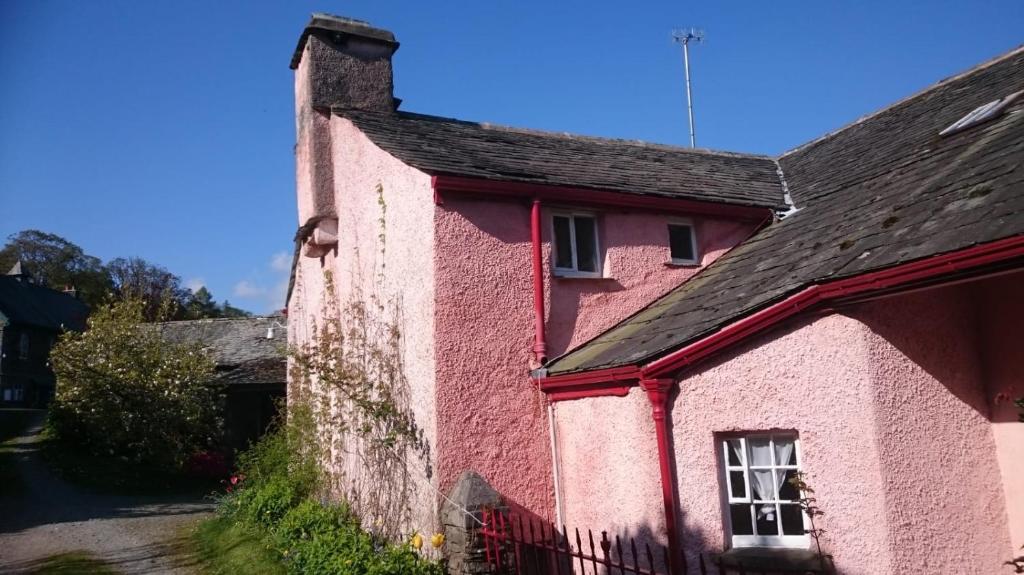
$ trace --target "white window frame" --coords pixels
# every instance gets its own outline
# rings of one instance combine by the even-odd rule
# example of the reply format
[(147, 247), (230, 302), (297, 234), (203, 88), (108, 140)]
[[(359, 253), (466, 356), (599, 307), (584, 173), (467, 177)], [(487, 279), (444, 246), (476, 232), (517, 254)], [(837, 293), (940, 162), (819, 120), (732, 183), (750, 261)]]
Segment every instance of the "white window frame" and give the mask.
[[(551, 261), (555, 276), (571, 278), (603, 278), (603, 260), (600, 243), (598, 219), (596, 213), (581, 211), (552, 211), (551, 216)], [(575, 217), (583, 217), (591, 219), (594, 225), (595, 253), (595, 271), (580, 271), (578, 267), (575, 228)], [(572, 268), (557, 267), (557, 252), (558, 248), (555, 221), (556, 217), (568, 218), (570, 223), (569, 227), (570, 233), (570, 244), (572, 260)]]
[[(666, 230), (669, 235), (669, 247), (670, 263), (677, 265), (695, 265), (700, 263), (701, 259), (701, 255), (697, 239), (696, 228), (692, 220), (679, 218), (671, 219), (667, 222)], [(671, 232), (667, 229), (673, 226), (687, 226), (690, 231), (691, 244), (693, 248), (693, 259), (684, 259), (672, 257), (671, 236)]]
[[(782, 535), (783, 531), (780, 505), (779, 500), (760, 500), (755, 497), (751, 481), (751, 469), (773, 471), (779, 469), (799, 471), (803, 462), (799, 437), (796, 433), (778, 432), (721, 435), (717, 439), (721, 447), (722, 464), (725, 512), (724, 517), (733, 548), (765, 547), (810, 548), (810, 538), (806, 531), (811, 528), (806, 514), (801, 508), (801, 516), (805, 533), (801, 535)], [(749, 504), (754, 535), (733, 535), (731, 505), (735, 503)], [(756, 505), (772, 505), (776, 506), (777, 535), (757, 535)], [(769, 466), (753, 466), (749, 464), (750, 458), (748, 443), (750, 439), (768, 439), (772, 462)], [(796, 465), (777, 465), (775, 461), (776, 454), (774, 442), (776, 438), (793, 439)], [(745, 491), (743, 497), (734, 497), (732, 493), (732, 484), (730, 471), (741, 471), (744, 475)], [(729, 465), (729, 444), (730, 440), (739, 440), (742, 446), (743, 458), (739, 465)], [(775, 473), (771, 473), (773, 481), (777, 481)]]

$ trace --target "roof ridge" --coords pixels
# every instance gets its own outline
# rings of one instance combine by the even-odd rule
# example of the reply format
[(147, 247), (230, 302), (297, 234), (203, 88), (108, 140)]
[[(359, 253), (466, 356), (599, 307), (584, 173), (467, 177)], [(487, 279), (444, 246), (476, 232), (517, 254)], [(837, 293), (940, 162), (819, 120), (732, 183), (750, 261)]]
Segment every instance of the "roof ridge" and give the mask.
[(777, 156), (778, 160), (838, 135), (843, 132), (906, 103), (926, 95), (943, 86), (981, 71), (1024, 52), (1024, 43), (1015, 48), (953, 75), (939, 80), (903, 98), (884, 107), (864, 115), (849, 123), (784, 152)]
[(229, 317), (191, 319), (185, 320), (175, 320), (156, 322), (151, 322), (150, 325), (171, 325), (194, 324), (206, 323), (239, 321), (272, 320), (280, 321), (288, 318), (281, 316), (253, 316), (249, 317), (237, 317), (233, 318)]
[(667, 151), (727, 157), (769, 160), (774, 160), (773, 156), (762, 154), (716, 150), (705, 148), (692, 148), (635, 139), (615, 138), (521, 127), (485, 122), (481, 122), (406, 111), (388, 112), (382, 112), (336, 107), (332, 107), (332, 112), (344, 116), (353, 112), (364, 115), (370, 115), (382, 117), (395, 116), (445, 123), (456, 123), (491, 130), (523, 134), (562, 138), (569, 140), (580, 140), (604, 143), (626, 144), (644, 148), (659, 149)]

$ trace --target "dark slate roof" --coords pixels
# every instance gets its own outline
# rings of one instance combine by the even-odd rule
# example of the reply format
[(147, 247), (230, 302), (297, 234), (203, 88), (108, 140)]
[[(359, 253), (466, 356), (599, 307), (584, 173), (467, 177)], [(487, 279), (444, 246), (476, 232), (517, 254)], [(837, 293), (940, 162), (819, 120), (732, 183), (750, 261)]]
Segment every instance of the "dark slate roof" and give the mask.
[(1024, 97), (1018, 99), (998, 118), (948, 137), (938, 137), (939, 132), (977, 107), (1024, 88), (1024, 49), (1019, 49), (967, 73), (942, 82), (925, 91), (779, 158), (785, 180), (800, 211), (770, 226), (634, 316), (573, 351), (548, 363), (550, 375), (648, 362), (714, 332), (805, 287), (1024, 233)]
[(565, 134), (517, 129), (403, 112), (384, 113), (335, 108), (334, 113), (349, 119), (377, 145), (405, 163), (430, 174), (446, 174), (493, 180), (569, 186), (626, 193), (771, 208), (783, 207), (783, 196), (775, 162), (767, 157), (697, 150), (632, 141), (596, 138)]
[[(178, 343), (200, 343), (211, 352), (224, 383), (282, 383), (286, 382), (287, 346), (287, 330), (285, 317), (264, 317), (179, 321), (154, 324), (165, 340)], [(273, 328), (273, 339), (267, 339), (268, 328)]]
[(31, 283), (26, 277), (0, 276), (0, 312), (9, 323), (35, 326), (56, 331), (67, 330), (82, 331), (85, 327), (89, 309), (83, 302), (68, 294)]

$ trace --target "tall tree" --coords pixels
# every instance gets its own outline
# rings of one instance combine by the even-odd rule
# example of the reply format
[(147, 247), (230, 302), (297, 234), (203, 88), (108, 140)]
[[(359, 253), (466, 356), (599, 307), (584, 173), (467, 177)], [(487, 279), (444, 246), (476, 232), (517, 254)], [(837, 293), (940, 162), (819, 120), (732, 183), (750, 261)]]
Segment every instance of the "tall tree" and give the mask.
[(197, 290), (191, 293), (186, 308), (186, 319), (200, 319), (220, 317), (220, 311), (209, 290), (204, 285)]
[(239, 308), (232, 306), (226, 299), (218, 310), (219, 314), (218, 317), (229, 318), (237, 318), (252, 317), (251, 313)]
[[(159, 321), (162, 314), (168, 312), (174, 318), (180, 318), (186, 309), (190, 293), (187, 289), (182, 287), (180, 278), (165, 268), (137, 257), (112, 259), (106, 267), (113, 283), (116, 295), (123, 300), (136, 299), (144, 302), (143, 316), (146, 321)], [(170, 310), (163, 310), (168, 306)]]
[(106, 299), (112, 287), (111, 281), (99, 258), (86, 254), (82, 248), (60, 236), (32, 229), (28, 229), (11, 235), (0, 252), (0, 273), (4, 273), (19, 261), (23, 263), (23, 271), (30, 276), (35, 283), (57, 289), (74, 287), (82, 300), (91, 307), (95, 308)]

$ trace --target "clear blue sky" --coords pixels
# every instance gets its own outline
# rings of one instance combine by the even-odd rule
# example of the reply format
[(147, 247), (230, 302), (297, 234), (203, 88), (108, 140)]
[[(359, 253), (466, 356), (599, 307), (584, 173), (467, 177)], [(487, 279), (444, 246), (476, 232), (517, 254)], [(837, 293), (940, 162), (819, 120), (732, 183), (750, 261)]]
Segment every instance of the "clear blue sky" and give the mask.
[(709, 42), (692, 50), (698, 146), (775, 155), (1024, 42), (1024, 1), (802, 1), (519, 1), (178, 2), (1, 0), (0, 5), (0, 237), (31, 227), (60, 234), (101, 258), (136, 255), (165, 266), (193, 285), (206, 284), (215, 297), (260, 313), (279, 308), (297, 219), (294, 199), (292, 74), (286, 65), (311, 11), (324, 11), (360, 18), (395, 32), (402, 45), (395, 58), (396, 90), (405, 110), (528, 127), (679, 144), (687, 143), (680, 50), (669, 41), (671, 28), (695, 25), (705, 28)]

